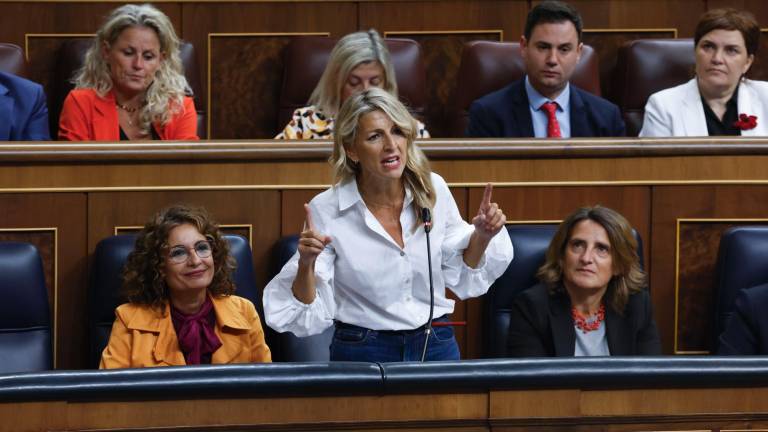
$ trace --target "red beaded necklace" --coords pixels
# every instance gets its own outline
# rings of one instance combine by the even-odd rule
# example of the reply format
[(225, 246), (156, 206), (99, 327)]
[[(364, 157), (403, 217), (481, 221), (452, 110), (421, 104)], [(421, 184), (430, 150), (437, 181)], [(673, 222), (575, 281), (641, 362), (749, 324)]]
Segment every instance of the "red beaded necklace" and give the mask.
[(581, 314), (575, 307), (572, 307), (572, 316), (576, 328), (580, 329), (584, 334), (598, 329), (605, 318), (605, 308), (604, 304), (601, 304), (599, 309), (596, 314), (592, 315), (592, 314), (586, 316)]

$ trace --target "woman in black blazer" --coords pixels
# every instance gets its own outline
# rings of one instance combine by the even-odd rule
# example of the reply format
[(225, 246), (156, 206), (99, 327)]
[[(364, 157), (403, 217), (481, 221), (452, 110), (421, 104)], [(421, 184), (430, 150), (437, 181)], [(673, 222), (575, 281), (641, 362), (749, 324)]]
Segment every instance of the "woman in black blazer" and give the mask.
[(647, 278), (640, 266), (636, 241), (629, 223), (622, 215), (606, 207), (579, 208), (562, 223), (549, 246), (545, 263), (538, 271), (540, 283), (520, 294), (513, 304), (508, 343), (508, 355), (516, 357), (551, 357), (616, 355), (661, 355), (661, 345), (647, 289)]

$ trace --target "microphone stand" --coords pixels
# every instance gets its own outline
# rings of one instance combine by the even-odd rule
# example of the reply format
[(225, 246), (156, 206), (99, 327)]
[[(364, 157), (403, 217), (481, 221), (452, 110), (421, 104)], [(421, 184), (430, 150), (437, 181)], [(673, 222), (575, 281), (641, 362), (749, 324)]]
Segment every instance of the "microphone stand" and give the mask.
[(430, 335), (433, 331), (432, 324), (434, 309), (434, 291), (431, 258), (431, 251), (429, 234), (432, 226), (431, 214), (429, 208), (422, 208), (422, 219), (424, 223), (424, 227), (426, 236), (429, 281), (430, 295), (430, 302), (429, 317), (427, 322), (425, 325), (425, 337), (421, 359), (421, 363), (425, 361), (429, 338)]

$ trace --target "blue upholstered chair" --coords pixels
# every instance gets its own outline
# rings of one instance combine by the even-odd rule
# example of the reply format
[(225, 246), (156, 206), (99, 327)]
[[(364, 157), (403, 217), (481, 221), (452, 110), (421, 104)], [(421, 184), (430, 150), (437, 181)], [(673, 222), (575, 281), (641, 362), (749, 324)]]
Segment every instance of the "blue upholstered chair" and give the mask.
[[(505, 272), (494, 283), (484, 297), (485, 317), (484, 348), (484, 357), (491, 358), (505, 357), (512, 304), (515, 297), (520, 293), (538, 283), (536, 273), (545, 260), (545, 254), (550, 242), (558, 228), (559, 224), (507, 224), (507, 230), (513, 243), (515, 256)], [(638, 243), (638, 251), (641, 267), (643, 264), (643, 249), (642, 240), (637, 232), (633, 230)]]
[(14, 242), (0, 242), (0, 295), (3, 300), (0, 304), (0, 373), (31, 372), (53, 369), (52, 354), (52, 336), (48, 298), (42, 262), (36, 247), (28, 243)]
[(734, 302), (740, 290), (763, 284), (768, 282), (768, 226), (739, 226), (728, 229), (722, 234), (719, 247), (716, 271), (717, 275), (714, 299), (714, 315), (711, 346), (713, 352), (717, 349), (719, 335), (723, 332), (732, 313)]
[[(330, 346), (334, 332), (333, 325), (320, 334), (307, 337), (298, 337), (291, 333), (287, 332), (277, 334), (279, 349), (273, 349), (273, 355), (277, 360), (291, 362), (330, 361)], [(299, 235), (290, 235), (280, 239), (273, 249), (271, 278), (275, 276), (297, 250)], [(279, 356), (274, 352), (279, 350)]]
[[(117, 306), (125, 302), (120, 296), (120, 289), (122, 282), (122, 270), (128, 256), (133, 249), (136, 238), (136, 234), (125, 234), (108, 237), (99, 242), (93, 255), (89, 299), (90, 362), (92, 367), (97, 367), (102, 353), (108, 342), (115, 316), (114, 312)], [(231, 254), (237, 261), (237, 267), (233, 275), (237, 295), (248, 299), (253, 302), (262, 318), (262, 327), (264, 324), (260, 290), (256, 288), (252, 254), (247, 240), (241, 236), (228, 234), (224, 236), (229, 243)]]
[(485, 357), (495, 358), (506, 356), (506, 343), (510, 320), (511, 307), (515, 296), (537, 283), (536, 272), (543, 263), (546, 250), (558, 227), (558, 224), (540, 224), (522, 225), (508, 224), (507, 230), (512, 241), (515, 257), (500, 278), (496, 280), (484, 297), (485, 309)]

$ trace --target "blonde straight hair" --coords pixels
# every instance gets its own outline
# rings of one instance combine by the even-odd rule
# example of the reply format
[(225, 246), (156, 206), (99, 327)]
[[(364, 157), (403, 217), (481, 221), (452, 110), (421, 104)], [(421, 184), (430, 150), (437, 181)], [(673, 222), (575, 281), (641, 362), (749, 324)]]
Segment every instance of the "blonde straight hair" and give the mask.
[(103, 97), (112, 89), (114, 84), (112, 80), (109, 66), (102, 53), (102, 47), (114, 44), (124, 30), (130, 27), (143, 27), (152, 29), (156, 33), (160, 43), (160, 49), (163, 56), (153, 82), (147, 88), (140, 114), (140, 121), (143, 129), (147, 132), (153, 122), (167, 124), (175, 114), (183, 110), (183, 96), (191, 96), (192, 92), (184, 75), (180, 55), (180, 42), (168, 17), (162, 12), (150, 4), (136, 5), (128, 4), (113, 10), (101, 26), (86, 53), (83, 66), (75, 74), (74, 82), (77, 88), (91, 88)]
[(328, 63), (318, 83), (310, 97), (309, 104), (316, 106), (327, 116), (334, 117), (338, 111), (342, 102), (341, 97), (342, 89), (349, 75), (354, 68), (361, 64), (376, 62), (380, 64), (384, 72), (383, 89), (397, 96), (398, 92), (394, 69), (387, 49), (382, 39), (376, 30), (372, 29), (365, 32), (357, 32), (346, 35), (337, 42), (330, 55)]
[(410, 114), (407, 108), (392, 94), (380, 88), (371, 88), (365, 91), (350, 96), (343, 104), (336, 119), (336, 127), (333, 151), (330, 161), (333, 167), (334, 185), (356, 179), (360, 172), (360, 165), (348, 158), (345, 150), (353, 147), (356, 141), (359, 123), (363, 116), (374, 111), (380, 111), (387, 115), (402, 131), (407, 141), (407, 160), (403, 176), (405, 184), (413, 193), (417, 220), (422, 224), (421, 209), (426, 208), (433, 209), (436, 199), (434, 190), (431, 180), (431, 171), (428, 159), (421, 149), (414, 143), (417, 133), (418, 123)]

